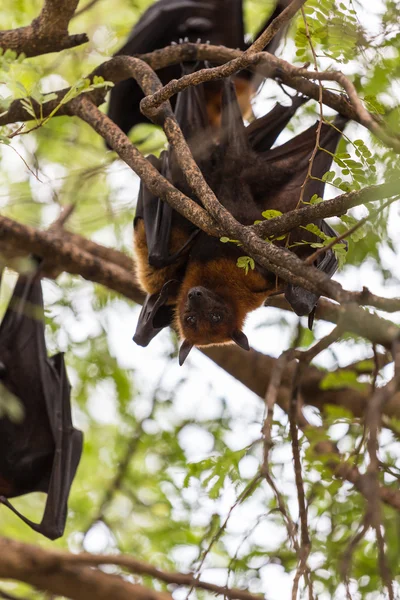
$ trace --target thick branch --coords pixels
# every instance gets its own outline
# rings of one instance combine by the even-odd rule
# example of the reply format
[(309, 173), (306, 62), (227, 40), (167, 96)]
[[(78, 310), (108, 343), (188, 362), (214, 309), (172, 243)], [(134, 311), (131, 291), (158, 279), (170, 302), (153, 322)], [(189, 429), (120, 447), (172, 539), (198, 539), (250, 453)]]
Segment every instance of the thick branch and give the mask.
[(72, 18), (79, 1), (80, 0), (44, 0), (43, 8), (38, 17), (34, 19), (30, 25), (12, 30), (6, 30), (0, 31), (0, 47), (4, 50), (11, 49), (19, 54), (24, 53), (27, 57), (31, 57), (53, 52), (57, 52), (80, 45), (88, 41), (87, 34), (68, 35), (68, 29), (69, 23)]
[[(319, 100), (319, 86), (309, 81), (317, 76), (315, 71), (299, 68), (266, 52), (249, 53), (250, 49), (245, 53), (220, 46), (187, 43), (177, 46), (170, 46), (139, 57), (156, 70), (172, 64), (178, 64), (184, 60), (207, 60), (219, 63), (226, 63), (219, 67), (204, 70), (185, 76), (178, 81), (173, 81), (143, 101), (150, 112), (158, 107), (163, 102), (179, 91), (191, 85), (206, 81), (220, 79), (246, 67), (256, 71), (267, 77), (278, 78), (282, 83), (315, 100)], [(375, 117), (363, 109), (360, 114), (358, 99), (355, 108), (341, 95), (323, 89), (322, 96), (323, 103), (343, 115), (364, 125), (391, 147), (400, 150), (400, 140), (392, 135), (377, 122)], [(122, 66), (121, 60), (127, 57), (118, 56), (97, 67), (88, 77), (103, 76), (106, 80), (116, 83), (131, 76)], [(9, 109), (0, 119), (0, 125), (29, 120), (33, 118), (26, 111), (20, 101), (16, 100), (11, 105)], [(44, 118), (49, 116), (68, 90), (59, 90), (58, 99), (44, 104), (42, 108)], [(320, 78), (329, 80), (336, 79), (339, 83), (343, 83), (343, 73), (319, 73)], [(97, 106), (105, 101), (105, 91), (98, 90), (90, 96)], [(70, 114), (66, 105), (56, 113), (60, 115)], [(33, 100), (33, 105), (38, 119), (40, 115), (39, 107)], [(279, 17), (283, 17), (288, 9), (294, 10), (295, 1)], [(353, 85), (345, 77), (347, 87)], [(265, 32), (265, 35), (275, 23), (276, 19)], [(352, 88), (351, 93), (353, 99), (355, 93)]]
[[(24, 249), (26, 254), (34, 254), (46, 259), (47, 267), (51, 272), (56, 265), (58, 272), (64, 270), (72, 274), (78, 274), (87, 279), (101, 284), (112, 289), (137, 302), (141, 302), (143, 298), (142, 292), (138, 289), (133, 272), (119, 265), (105, 259), (108, 249), (68, 233), (65, 240), (62, 232), (54, 231), (40, 231), (7, 218), (0, 216), (0, 240), (9, 248), (14, 248), (20, 253)], [(111, 250), (111, 256), (116, 252)], [(83, 242), (78, 244), (78, 239)]]
[[(178, 46), (170, 46), (139, 57), (156, 71), (171, 64), (178, 64), (185, 60), (208, 60), (213, 62), (222, 63), (241, 56), (243, 52), (219, 46), (186, 43)], [(307, 79), (291, 75), (291, 69), (297, 69), (286, 62), (268, 53), (257, 54), (257, 66), (252, 68), (266, 77), (278, 77), (283, 83), (309, 97), (318, 100), (318, 86)], [(117, 83), (132, 76), (129, 70), (129, 57), (117, 56), (97, 67), (88, 77), (91, 81), (94, 76), (101, 76), (107, 81)], [(357, 115), (344, 97), (329, 91), (323, 90), (323, 103), (347, 117), (357, 121)], [(8, 111), (0, 117), (0, 125), (4, 125), (24, 121), (29, 121), (33, 118), (25, 109), (20, 100), (15, 100), (10, 106)], [(45, 119), (59, 106), (61, 100), (68, 92), (70, 88), (57, 91), (57, 99), (42, 104), (42, 114)], [(97, 106), (105, 102), (106, 90), (98, 89), (90, 94), (91, 99)], [(71, 115), (68, 104), (59, 107), (56, 116)], [(39, 120), (41, 114), (39, 104), (31, 99), (36, 116)]]
[(191, 573), (183, 574), (185, 573), (168, 572), (162, 571), (154, 566), (135, 559), (130, 556), (124, 555), (93, 555), (88, 553), (84, 553), (79, 555), (65, 554), (64, 556), (66, 563), (75, 564), (83, 564), (95, 566), (110, 564), (117, 565), (125, 568), (131, 572), (140, 575), (146, 575), (169, 584), (207, 590), (217, 594), (221, 594), (230, 599), (245, 600), (260, 600), (261, 597), (254, 595), (249, 592), (235, 588), (229, 588), (202, 581), (201, 581)]
[(141, 585), (129, 583), (120, 577), (89, 568), (90, 566), (111, 565), (118, 565), (138, 575), (146, 575), (175, 586), (193, 587), (207, 590), (234, 600), (259, 600), (260, 597), (243, 590), (221, 586), (199, 580), (190, 573), (186, 574), (166, 572), (126, 555), (92, 555), (88, 553), (74, 554), (57, 550), (51, 551), (5, 538), (0, 537), (0, 552), (2, 559), (0, 565), (0, 577), (25, 582), (43, 590), (78, 600), (102, 599), (123, 600), (167, 600), (171, 598), (169, 594), (148, 589)]
[[(247, 352), (230, 345), (229, 349), (221, 347), (202, 348), (202, 352), (222, 368), (263, 399), (270, 383), (270, 379), (276, 368), (277, 359), (253, 350)], [(305, 405), (313, 406), (323, 411), (325, 406), (331, 405), (343, 407), (350, 412), (357, 418), (363, 418), (370, 395), (370, 391), (366, 385), (365, 390), (358, 390), (344, 386), (340, 389), (324, 390), (320, 387), (326, 373), (313, 366), (309, 366), (301, 382), (302, 399)], [(287, 367), (283, 375), (278, 399), (278, 403), (283, 410), (288, 411), (290, 396), (289, 392), (293, 376), (294, 363), (292, 362)], [(396, 393), (384, 407), (384, 413), (391, 417), (400, 418), (400, 393)]]
[(24, 582), (42, 590), (74, 600), (88, 600), (92, 599), (101, 600), (160, 600), (168, 600), (172, 597), (168, 593), (157, 592), (140, 585), (129, 583), (120, 577), (77, 565), (71, 566), (64, 566), (60, 560), (57, 553), (5, 538), (0, 538), (0, 577)]

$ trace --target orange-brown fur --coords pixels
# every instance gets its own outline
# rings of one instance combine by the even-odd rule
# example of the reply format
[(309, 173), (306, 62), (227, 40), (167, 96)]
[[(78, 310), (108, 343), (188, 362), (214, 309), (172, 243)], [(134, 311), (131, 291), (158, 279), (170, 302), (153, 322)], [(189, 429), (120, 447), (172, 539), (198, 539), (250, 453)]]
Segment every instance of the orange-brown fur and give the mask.
[(0, 495), (2, 495), (6, 497), (10, 497), (13, 491), (13, 487), (11, 483), (2, 477), (0, 475)]
[[(250, 81), (242, 77), (235, 77), (235, 87), (240, 108), (244, 119), (249, 119), (252, 115), (251, 99), (255, 91)], [(206, 87), (206, 98), (207, 114), (211, 127), (218, 129), (221, 123), (222, 90), (213, 88), (208, 91)]]
[[(161, 291), (161, 289), (168, 280), (173, 279), (180, 268), (187, 258), (185, 254), (172, 264), (162, 268), (157, 268), (148, 264), (148, 249), (143, 219), (139, 219), (135, 225), (134, 236), (135, 268), (138, 281), (142, 290), (149, 294), (155, 294)], [(173, 253), (181, 248), (188, 239), (188, 234), (178, 227), (173, 227), (171, 233), (170, 252)]]
[[(271, 286), (259, 272), (251, 270), (246, 274), (243, 269), (238, 268), (234, 259), (224, 258), (216, 258), (204, 264), (198, 262), (188, 265), (177, 299), (177, 310), (175, 320), (175, 325), (181, 335), (194, 345), (199, 346), (205, 345), (230, 343), (233, 329), (242, 329), (246, 315), (251, 311), (259, 307), (273, 290)], [(189, 334), (183, 330), (182, 319), (187, 295), (190, 289), (198, 286), (202, 286), (211, 290), (228, 303), (234, 313), (234, 324), (224, 321), (218, 324), (201, 323), (197, 331)]]

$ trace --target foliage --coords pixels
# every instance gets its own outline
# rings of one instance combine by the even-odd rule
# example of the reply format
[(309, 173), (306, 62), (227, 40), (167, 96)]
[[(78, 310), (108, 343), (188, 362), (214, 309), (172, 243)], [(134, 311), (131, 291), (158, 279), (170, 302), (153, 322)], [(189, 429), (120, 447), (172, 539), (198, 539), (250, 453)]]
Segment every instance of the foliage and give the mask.
[[(189, 370), (177, 368), (175, 341), (165, 332), (150, 351), (133, 347), (131, 340), (138, 308), (107, 290), (65, 275), (45, 285), (48, 342), (53, 353), (64, 350), (73, 389), (74, 421), (85, 433), (84, 455), (72, 490), (66, 535), (55, 544), (74, 550), (125, 552), (162, 568), (177, 570), (196, 569), (212, 541), (203, 568), (204, 576), (257, 592), (265, 592), (269, 600), (288, 599), (297, 557), (287, 535), (286, 522), (273, 491), (262, 478), (252, 487), (264, 459), (260, 433), (264, 404), (199, 356), (191, 357)], [(73, 204), (77, 207), (68, 223), (69, 229), (130, 254), (132, 217), (139, 181), (90, 128), (72, 118), (51, 116), (27, 135), (15, 135), (18, 126), (0, 128), (0, 213), (32, 226), (47, 227), (58, 216), (60, 206)], [(400, 132), (398, 92), (400, 38), (396, 4), (391, 0), (365, 6), (355, 0), (309, 0), (304, 10), (320, 69), (338, 68), (350, 76), (369, 109), (380, 115), (391, 131)], [(307, 441), (300, 439), (312, 546), (310, 559), (316, 595), (320, 600), (345, 598), (339, 563), (358, 528), (366, 506), (360, 493), (332, 476), (328, 456), (315, 457), (314, 448), (322, 435), (329, 435), (363, 472), (366, 467), (362, 425), (337, 406), (313, 417), (321, 424)], [(86, 75), (118, 48), (133, 23), (152, 0), (102, 0), (72, 21), (71, 31), (87, 31), (90, 41), (87, 45), (54, 55), (30, 59), (7, 52), (1, 55), (0, 113), (7, 109), (12, 99), (31, 96), (44, 103), (57, 90), (72, 85), (75, 95), (87, 85)], [(340, 276), (355, 287), (359, 276), (398, 287), (395, 207), (380, 210), (371, 205), (354, 210), (333, 225), (341, 234), (367, 216), (367, 222), (350, 236), (348, 258)], [(328, 197), (399, 176), (399, 157), (368, 134), (361, 126), (351, 125), (334, 159), (334, 167), (324, 177)], [(313, 333), (291, 315), (284, 318), (264, 309), (258, 316), (260, 328), (253, 331), (255, 342), (264, 352), (276, 356), (293, 341), (298, 347), (308, 347), (326, 331), (326, 324), (317, 324)], [(345, 387), (361, 390), (372, 383), (372, 376), (336, 368), (372, 355), (362, 340), (350, 338), (330, 347), (316, 364), (329, 370), (322, 384), (327, 392)], [(294, 521), (298, 519), (289, 430), (286, 415), (276, 408), (269, 470)], [(374, 535), (369, 533), (355, 549), (350, 573), (357, 599), (366, 600), (383, 597)], [(2, 29), (26, 25), (38, 14), (43, 0), (15, 0), (2, 7)], [(313, 60), (304, 22), (299, 16), (289, 32), (284, 57), (298, 65)], [(397, 490), (399, 474), (395, 427), (382, 434), (381, 460), (386, 464), (385, 483)], [(43, 545), (49, 544), (0, 506), (0, 526), (2, 534)], [(159, 129), (149, 125), (138, 127), (130, 137), (144, 153), (161, 151), (166, 139)], [(389, 563), (398, 575), (398, 517), (387, 507), (383, 512)], [(249, 30), (253, 33), (272, 3), (252, 0), (245, 2)], [(35, 518), (43, 506), (43, 498), (37, 494), (15, 499), (15, 506)], [(319, 114), (317, 103), (307, 103), (293, 121), (298, 131)], [(33, 598), (26, 586), (9, 583), (0, 586), (12, 593)], [(262, 90), (269, 100), (282, 99), (281, 89), (270, 82)], [(237, 264), (247, 272), (255, 266), (250, 257), (242, 256)], [(115, 487), (115, 478), (124, 462), (128, 463), (119, 488)], [(279, 211), (267, 211), (264, 220), (279, 216)], [(146, 579), (146, 583), (163, 590), (163, 585)], [(318, 232), (325, 245), (333, 240)], [(35, 591), (35, 600), (46, 597)], [(314, 196), (312, 204), (323, 200)]]

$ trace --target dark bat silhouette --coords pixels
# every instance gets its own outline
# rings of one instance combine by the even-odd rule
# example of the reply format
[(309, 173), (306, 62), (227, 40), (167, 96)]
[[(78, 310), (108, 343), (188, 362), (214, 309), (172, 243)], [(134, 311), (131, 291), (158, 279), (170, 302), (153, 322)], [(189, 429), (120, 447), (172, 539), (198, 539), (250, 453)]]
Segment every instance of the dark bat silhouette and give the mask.
[[(192, 42), (202, 41), (234, 48), (244, 49), (249, 46), (245, 41), (242, 0), (159, 0), (151, 5), (134, 27), (125, 45), (118, 51), (117, 55), (134, 55), (148, 53), (167, 46), (182, 39)], [(149, 121), (140, 111), (139, 105), (144, 93), (132, 78), (116, 84), (111, 91), (108, 112), (109, 117), (127, 134), (135, 124)], [(237, 80), (244, 111), (248, 111), (251, 92), (261, 83), (258, 77), (251, 83), (252, 75), (248, 72), (242, 72)], [(218, 120), (220, 111), (220, 83), (216, 82), (205, 86), (209, 114)], [(163, 84), (180, 76), (180, 65), (172, 65), (157, 72)], [(278, 0), (275, 11), (262, 27), (260, 32), (289, 5), (291, 0)], [(284, 27), (271, 41), (265, 50), (274, 53), (285, 31)], [(171, 100), (174, 107), (175, 98)]]
[[(7, 416), (0, 417), (0, 501), (8, 507), (33, 529), (51, 539), (55, 539), (63, 535), (66, 520), (68, 495), (81, 456), (83, 440), (82, 433), (72, 426), (70, 400), (70, 385), (67, 378), (63, 355), (59, 354), (49, 358), (47, 354), (44, 333), (44, 310), (40, 276), (36, 273), (28, 276), (20, 275), (7, 310), (0, 326), (0, 393), (6, 402), (8, 393), (14, 395), (22, 405), (24, 412), (22, 422), (14, 422)], [(22, 515), (11, 505), (8, 499), (36, 491), (48, 493), (41, 523), (35, 523)]]
[[(217, 239), (195, 229), (190, 223), (155, 199), (142, 184), (135, 221), (135, 246), (139, 281), (148, 295), (140, 316), (134, 341), (145, 346), (164, 326), (174, 324), (185, 341), (179, 357), (182, 363), (192, 346), (234, 341), (243, 347), (249, 346), (241, 329), (245, 315), (258, 306), (276, 289), (276, 276), (258, 265), (246, 275), (236, 264), (243, 251), (233, 244), (223, 244)], [(217, 142), (209, 134), (201, 86), (186, 89), (178, 99), (176, 114), (192, 152), (210, 186), (219, 200), (237, 220), (248, 226), (260, 218), (263, 211), (271, 209), (287, 212), (296, 208), (300, 198), (300, 189), (306, 178), (310, 158), (315, 146), (318, 123), (279, 147), (270, 148), (297, 108), (307, 99), (295, 97), (290, 107), (276, 106), (270, 113), (245, 128), (233, 84), (226, 80), (223, 93), (221, 130)], [(318, 150), (313, 162), (312, 179), (306, 184), (303, 200), (308, 201), (314, 193), (322, 197), (325, 183), (320, 178), (330, 167), (333, 154), (347, 119), (337, 116), (333, 126), (322, 124), (319, 146), (325, 150)], [(318, 299), (314, 293), (290, 284), (284, 284), (286, 297), (297, 315), (312, 315)], [(167, 150), (154, 164), (173, 184), (193, 198), (177, 165), (172, 150)], [(303, 259), (315, 252), (310, 243), (321, 241), (319, 237), (301, 227), (289, 233), (290, 249)], [(314, 266), (332, 276), (338, 266), (333, 250), (329, 250), (317, 259)], [(327, 237), (336, 236), (335, 232), (322, 220), (316, 220), (315, 224)], [(275, 243), (285, 244), (286, 240)]]

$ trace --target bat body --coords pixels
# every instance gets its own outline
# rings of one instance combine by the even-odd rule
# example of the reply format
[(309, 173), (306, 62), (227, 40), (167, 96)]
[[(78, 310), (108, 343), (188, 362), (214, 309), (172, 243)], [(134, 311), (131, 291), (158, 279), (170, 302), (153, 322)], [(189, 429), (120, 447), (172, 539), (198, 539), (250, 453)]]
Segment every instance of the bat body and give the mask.
[[(232, 48), (239, 48), (243, 50), (248, 46), (245, 41), (242, 0), (159, 0), (151, 5), (134, 27), (125, 45), (118, 51), (117, 55), (135, 55), (148, 53), (184, 39), (191, 42), (209, 42), (214, 45), (222, 45)], [(126, 133), (135, 125), (142, 122), (148, 122), (147, 118), (140, 112), (139, 104), (144, 95), (133, 78), (117, 83), (111, 92), (108, 113), (111, 119)], [(260, 81), (252, 80), (250, 72), (242, 72), (235, 80), (243, 114), (250, 114), (250, 99)], [(211, 123), (218, 124), (220, 116), (221, 86), (218, 81), (204, 86), (208, 116)], [(163, 84), (180, 77), (181, 72), (180, 65), (172, 65), (157, 72)], [(279, 0), (273, 14), (264, 25), (261, 31), (289, 4), (291, 0)], [(281, 30), (265, 49), (273, 54), (285, 31)], [(175, 102), (173, 97), (172, 101), (173, 107)]]
[[(234, 342), (247, 349), (248, 343), (242, 329), (247, 313), (262, 305), (268, 296), (284, 285), (286, 297), (298, 315), (313, 314), (318, 297), (304, 289), (277, 281), (276, 276), (259, 265), (246, 271), (236, 265), (245, 252), (234, 243), (223, 243), (203, 232), (195, 233), (195, 228), (178, 214), (167, 208), (165, 221), (158, 201), (142, 185), (135, 222), (135, 244), (138, 278), (148, 297), (142, 310), (134, 340), (145, 346), (164, 325), (173, 324), (184, 341), (180, 353), (181, 364), (192, 347)], [(262, 211), (277, 210), (284, 213), (297, 208), (301, 187), (306, 178), (310, 158), (316, 143), (317, 124), (281, 146), (271, 149), (271, 145), (304, 99), (296, 97), (291, 106), (286, 108), (278, 105), (267, 115), (245, 127), (233, 84), (225, 80), (223, 87), (220, 139), (216, 142), (208, 135), (207, 113), (202, 100), (202, 86), (185, 90), (178, 100), (176, 114), (192, 152), (208, 183), (223, 206), (241, 223), (249, 225), (262, 218)], [(346, 119), (337, 116), (334, 127), (322, 124), (319, 146), (328, 151), (318, 150), (313, 162), (312, 179), (306, 185), (303, 200), (308, 201), (314, 193), (323, 196), (324, 184), (320, 179), (329, 168)], [(287, 246), (303, 259), (315, 252), (309, 243), (322, 241), (314, 234), (301, 228), (290, 232), (288, 239), (274, 242)], [(153, 162), (164, 176), (185, 193), (191, 195), (170, 149)], [(337, 267), (337, 261), (331, 249), (317, 259), (315, 266), (332, 276)], [(323, 234), (333, 238), (336, 234), (323, 220), (314, 222)], [(205, 150), (199, 139), (204, 139)]]
[[(22, 422), (14, 422), (7, 416), (0, 416), (0, 501), (7, 506), (33, 529), (52, 539), (60, 537), (64, 532), (69, 491), (81, 456), (83, 439), (81, 432), (73, 428), (71, 419), (70, 390), (62, 353), (49, 358), (47, 354), (44, 333), (44, 311), (40, 278), (36, 274), (27, 276), (20, 275), (8, 308), (0, 326), (0, 394), (7, 403), (7, 393), (17, 398), (24, 408)], [(9, 503), (8, 499), (36, 491), (48, 493), (42, 522), (37, 524), (23, 516)]]

